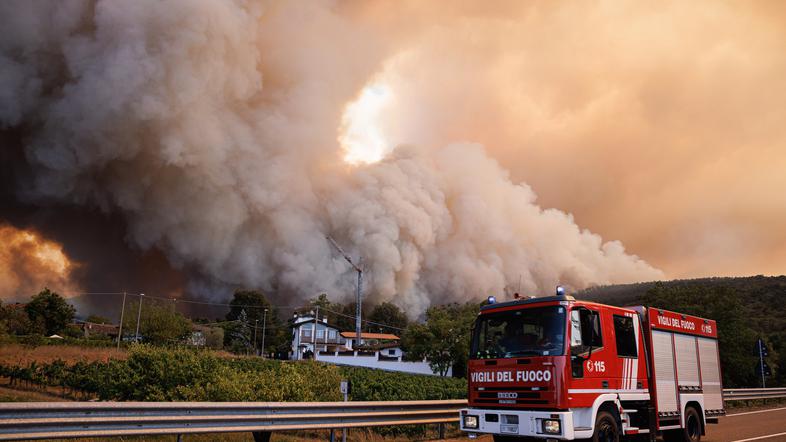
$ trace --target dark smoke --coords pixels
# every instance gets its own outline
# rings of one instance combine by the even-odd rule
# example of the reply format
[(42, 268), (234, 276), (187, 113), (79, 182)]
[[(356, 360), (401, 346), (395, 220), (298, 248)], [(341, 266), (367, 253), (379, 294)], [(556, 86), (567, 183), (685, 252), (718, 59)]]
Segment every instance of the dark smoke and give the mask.
[(4, 166), (3, 219), (20, 226), (31, 226), (63, 244), (70, 257), (87, 265), (79, 278), (86, 289), (115, 290), (127, 289), (179, 294), (185, 291), (222, 299), (231, 287), (248, 286), (278, 293), (281, 302), (295, 302), (327, 291), (334, 299), (353, 292), (352, 272), (324, 238), (333, 235), (354, 257), (363, 256), (370, 301), (392, 300), (415, 316), (433, 302), (460, 301), (502, 291), (520, 281), (523, 292), (548, 292), (559, 281), (577, 288), (595, 284), (658, 278), (661, 273), (637, 257), (627, 254), (620, 242), (603, 242), (600, 237), (578, 227), (570, 214), (537, 206), (535, 193), (525, 183), (515, 183), (481, 145), (461, 142), (440, 146), (399, 147), (379, 163), (353, 167), (345, 163), (337, 138), (343, 111), (393, 54), (395, 44), (360, 21), (351, 7), (325, 2), (220, 2), (189, 0), (164, 2), (5, 2), (0, 5), (0, 86), (0, 125), (3, 131)]

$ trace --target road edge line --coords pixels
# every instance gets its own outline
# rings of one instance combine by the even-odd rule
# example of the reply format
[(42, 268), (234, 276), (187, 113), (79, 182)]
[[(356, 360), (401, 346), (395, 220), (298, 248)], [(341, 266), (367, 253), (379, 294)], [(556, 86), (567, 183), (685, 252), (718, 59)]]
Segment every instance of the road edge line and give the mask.
[(758, 440), (770, 438), (780, 436), (786, 435), (786, 432), (782, 432), (780, 433), (767, 435), (756, 437), (744, 439), (736, 440), (732, 442), (745, 442)]
[(753, 414), (782, 410), (786, 410), (786, 407), (781, 407), (779, 408), (773, 408), (761, 410), (746, 412), (731, 414), (726, 415), (726, 417), (730, 417), (746, 415)]

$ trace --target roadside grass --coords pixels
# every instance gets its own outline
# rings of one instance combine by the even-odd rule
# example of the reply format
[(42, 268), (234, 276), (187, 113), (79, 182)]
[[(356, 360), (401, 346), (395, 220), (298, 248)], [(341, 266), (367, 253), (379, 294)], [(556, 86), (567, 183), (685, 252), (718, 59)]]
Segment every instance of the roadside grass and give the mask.
[(71, 399), (62, 397), (61, 388), (49, 387), (43, 389), (39, 387), (25, 387), (19, 386), (9, 387), (7, 378), (0, 377), (0, 402), (48, 402), (71, 401)]
[(770, 398), (772, 399), (748, 400), (730, 401), (725, 403), (725, 407), (727, 414), (731, 414), (732, 412), (753, 411), (757, 410), (777, 407), (786, 405), (786, 398)]

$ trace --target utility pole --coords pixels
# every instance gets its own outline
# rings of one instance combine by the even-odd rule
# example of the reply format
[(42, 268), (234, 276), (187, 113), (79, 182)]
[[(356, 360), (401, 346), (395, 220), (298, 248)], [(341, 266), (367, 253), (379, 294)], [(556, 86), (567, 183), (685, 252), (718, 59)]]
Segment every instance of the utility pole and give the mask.
[(330, 236), (325, 236), (329, 241), (353, 268), (357, 273), (356, 311), (356, 340), (355, 349), (361, 345), (361, 327), (362, 295), (362, 270), (358, 265), (354, 264), (352, 260)]
[(135, 342), (138, 343), (139, 341), (139, 332), (141, 315), (142, 303), (144, 295), (143, 293), (140, 293), (139, 298), (139, 302), (138, 315), (136, 327), (135, 338)]
[(757, 342), (758, 349), (760, 360), (760, 371), (762, 382), (762, 388), (766, 388), (765, 371), (764, 357), (765, 351), (763, 339), (759, 338)]
[(255, 319), (254, 333), (253, 342), (255, 352), (255, 356), (258, 355), (258, 348), (256, 344), (257, 342), (257, 335), (258, 323), (258, 319)]
[(263, 360), (265, 357), (265, 342), (266, 322), (266, 314), (268, 310), (269, 309), (265, 308), (263, 314), (263, 323), (262, 344), (262, 354)]
[(124, 317), (124, 312), (126, 297), (127, 293), (125, 291), (123, 294), (123, 301), (121, 310), (121, 314), (119, 328), (117, 342), (117, 347), (118, 351), (120, 349), (120, 345), (122, 334), (123, 323)]
[(316, 311), (314, 321), (314, 333), (313, 337), (314, 347), (314, 359), (316, 360), (318, 355), (317, 340), (317, 330), (318, 326), (319, 310), (319, 305), (316, 306)]

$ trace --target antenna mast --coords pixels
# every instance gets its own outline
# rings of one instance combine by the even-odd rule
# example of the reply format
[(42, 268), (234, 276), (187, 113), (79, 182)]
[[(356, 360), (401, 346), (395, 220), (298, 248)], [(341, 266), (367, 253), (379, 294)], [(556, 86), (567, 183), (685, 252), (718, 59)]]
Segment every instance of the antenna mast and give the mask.
[(348, 254), (344, 252), (342, 248), (337, 244), (333, 238), (326, 234), (326, 238), (351, 266), (357, 273), (356, 309), (355, 327), (356, 331), (356, 340), (355, 349), (361, 345), (361, 331), (362, 289), (362, 276), (363, 272), (361, 268), (352, 261)]

